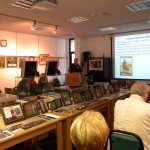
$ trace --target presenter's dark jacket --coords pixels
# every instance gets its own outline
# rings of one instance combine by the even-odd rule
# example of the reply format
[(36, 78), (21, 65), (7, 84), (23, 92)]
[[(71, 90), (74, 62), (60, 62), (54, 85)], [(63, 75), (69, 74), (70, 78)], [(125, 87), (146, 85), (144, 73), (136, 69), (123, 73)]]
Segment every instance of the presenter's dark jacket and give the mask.
[(76, 64), (71, 64), (69, 68), (69, 72), (72, 73), (77, 72), (81, 73), (82, 71), (81, 66), (78, 64), (74, 65)]

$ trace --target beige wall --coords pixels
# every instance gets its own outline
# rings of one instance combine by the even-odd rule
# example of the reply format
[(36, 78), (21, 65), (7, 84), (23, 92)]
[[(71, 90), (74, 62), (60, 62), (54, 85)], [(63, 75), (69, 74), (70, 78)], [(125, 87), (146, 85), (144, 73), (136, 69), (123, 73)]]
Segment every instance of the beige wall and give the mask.
[[(6, 39), (7, 41), (7, 47), (0, 47), (0, 56), (39, 56), (39, 54), (49, 54), (51, 58), (52, 57), (59, 57), (56, 59), (57, 58), (52, 58), (58, 60), (59, 60), (59, 68), (62, 74), (66, 73), (67, 68), (66, 65), (68, 60), (67, 57), (67, 48), (68, 50), (67, 44), (67, 40), (58, 38), (48, 37), (41, 36), (28, 34), (22, 33), (12, 32), (0, 30), (0, 39)], [(0, 88), (3, 92), (4, 91), (4, 87), (12, 87), (12, 88), (16, 86), (16, 81), (17, 83), (19, 79), (15, 77), (20, 77), (21, 73), (21, 69), (17, 67), (18, 68), (9, 68), (5, 67), (7, 68), (0, 68)], [(39, 73), (45, 72), (45, 65), (38, 65), (38, 69)]]

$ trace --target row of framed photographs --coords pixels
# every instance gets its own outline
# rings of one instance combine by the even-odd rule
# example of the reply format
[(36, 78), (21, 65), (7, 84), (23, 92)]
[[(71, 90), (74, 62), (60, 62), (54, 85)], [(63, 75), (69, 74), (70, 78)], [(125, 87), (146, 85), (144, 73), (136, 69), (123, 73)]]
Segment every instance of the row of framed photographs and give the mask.
[(18, 68), (16, 67), (21, 68), (22, 66), (22, 62), (25, 61), (38, 61), (40, 65), (45, 65), (48, 60), (49, 62), (50, 56), (49, 54), (40, 54), (38, 58), (38, 56), (0, 56), (0, 68)]
[[(90, 88), (82, 88), (76, 89), (72, 91), (72, 95), (69, 90), (63, 90), (60, 92), (61, 98), (62, 101), (65, 106), (70, 105), (74, 102), (75, 103), (80, 103), (86, 101), (90, 101), (94, 100), (94, 99), (96, 95), (96, 99), (98, 99), (102, 97), (107, 94), (108, 95), (109, 93), (109, 95), (115, 92), (119, 91), (119, 89), (118, 84), (108, 85), (107, 88), (103, 85), (97, 84), (99, 85), (94, 85), (93, 88), (94, 94)], [(73, 100), (72, 102), (71, 98), (72, 96)]]
[(4, 122), (6, 125), (9, 124), (24, 120), (28, 118), (30, 118), (36, 116), (40, 114), (40, 110), (43, 114), (44, 113), (47, 111), (44, 101), (45, 100), (33, 100), (35, 101), (31, 101), (24, 103), (15, 103), (7, 105), (3, 105), (1, 106), (1, 110)]

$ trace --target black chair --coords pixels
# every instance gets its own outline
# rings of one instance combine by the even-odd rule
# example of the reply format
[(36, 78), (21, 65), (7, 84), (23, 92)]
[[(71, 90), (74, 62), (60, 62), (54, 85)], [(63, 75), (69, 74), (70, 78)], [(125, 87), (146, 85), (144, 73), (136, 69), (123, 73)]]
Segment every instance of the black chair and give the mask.
[(131, 132), (124, 131), (118, 130), (115, 130), (111, 131), (109, 135), (110, 145), (110, 150), (144, 150), (143, 142), (141, 138), (137, 135)]

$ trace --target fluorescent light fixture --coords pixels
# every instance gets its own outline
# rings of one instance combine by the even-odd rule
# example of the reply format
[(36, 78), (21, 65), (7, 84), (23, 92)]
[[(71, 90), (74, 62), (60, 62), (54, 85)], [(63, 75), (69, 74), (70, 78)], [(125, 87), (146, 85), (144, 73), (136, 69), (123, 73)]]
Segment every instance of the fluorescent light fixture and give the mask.
[(26, 9), (31, 10), (34, 3), (34, 0), (16, 0), (15, 2), (10, 5), (14, 6)]
[(107, 31), (116, 30), (116, 28), (112, 27), (107, 27), (103, 28), (98, 29), (102, 31)]
[(74, 23), (78, 23), (90, 20), (88, 19), (80, 16), (78, 17), (73, 17), (69, 19), (67, 19), (68, 21)]
[(148, 9), (150, 8), (150, 0), (143, 0), (145, 1), (139, 1), (141, 2), (132, 3), (125, 6), (132, 11), (138, 11)]

